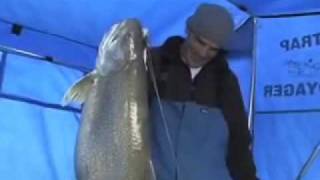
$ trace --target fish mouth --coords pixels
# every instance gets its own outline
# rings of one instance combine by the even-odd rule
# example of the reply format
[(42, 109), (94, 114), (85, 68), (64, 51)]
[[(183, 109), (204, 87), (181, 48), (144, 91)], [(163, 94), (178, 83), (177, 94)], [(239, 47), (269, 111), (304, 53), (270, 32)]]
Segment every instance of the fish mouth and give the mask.
[(138, 19), (131, 18), (124, 20), (117, 24), (113, 25), (112, 29), (108, 35), (106, 35), (106, 40), (99, 49), (100, 57), (102, 58), (99, 62), (97, 68), (100, 69), (102, 75), (106, 75), (120, 71), (121, 71), (127, 67), (133, 62), (137, 60), (141, 56), (143, 56), (143, 51), (146, 46), (146, 37), (144, 36), (144, 32), (141, 24)]
[(128, 53), (127, 56), (129, 61), (133, 61), (134, 60), (138, 57), (137, 53), (138, 51), (136, 50), (142, 48), (139, 46), (144, 45), (145, 45), (145, 39), (143, 29), (141, 24), (139, 20), (137, 19), (131, 18), (133, 19), (128, 19), (121, 23), (119, 29), (120, 27), (120, 32), (121, 30), (124, 34), (122, 35), (125, 36), (128, 47), (127, 48)]
[(122, 37), (126, 36), (130, 36), (134, 37), (139, 36), (138, 34), (142, 32), (140, 32), (142, 28), (142, 27), (139, 20), (134, 18), (129, 18), (131, 19), (127, 19), (117, 24), (115, 24), (113, 25), (109, 34), (109, 37), (108, 44), (111, 44), (115, 42), (121, 38)]

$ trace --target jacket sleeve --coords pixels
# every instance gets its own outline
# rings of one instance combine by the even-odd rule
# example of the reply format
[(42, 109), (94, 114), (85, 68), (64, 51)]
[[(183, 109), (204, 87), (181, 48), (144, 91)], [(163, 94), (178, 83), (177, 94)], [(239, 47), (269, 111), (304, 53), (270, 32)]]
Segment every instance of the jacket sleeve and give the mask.
[(236, 76), (230, 71), (224, 79), (221, 93), (222, 101), (221, 103), (223, 112), (229, 127), (229, 140), (227, 156), (227, 163), (230, 173), (234, 180), (256, 180), (256, 169), (253, 158), (250, 148), (251, 138), (248, 127), (248, 123), (246, 114), (238, 81)]

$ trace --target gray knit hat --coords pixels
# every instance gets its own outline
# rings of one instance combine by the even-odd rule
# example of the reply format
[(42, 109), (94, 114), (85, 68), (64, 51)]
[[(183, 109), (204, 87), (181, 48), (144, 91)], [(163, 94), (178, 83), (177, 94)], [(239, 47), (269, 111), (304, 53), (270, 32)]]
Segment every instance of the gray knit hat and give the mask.
[(232, 17), (227, 10), (223, 7), (218, 5), (204, 3), (199, 5), (194, 14), (187, 19), (187, 27), (190, 31), (196, 35), (200, 36), (209, 40), (221, 47), (225, 46), (233, 31), (234, 26)]

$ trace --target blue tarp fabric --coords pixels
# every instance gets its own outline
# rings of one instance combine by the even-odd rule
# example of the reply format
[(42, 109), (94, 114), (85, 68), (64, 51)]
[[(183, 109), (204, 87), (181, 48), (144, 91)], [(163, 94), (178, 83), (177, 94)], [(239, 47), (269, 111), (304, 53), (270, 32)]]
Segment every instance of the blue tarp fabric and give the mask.
[(73, 158), (76, 134), (79, 125), (80, 111), (79, 107), (61, 107), (60, 104), (64, 91), (78, 78), (84, 74), (81, 71), (68, 68), (50, 63), (12, 54), (7, 54), (1, 59), (1, 63), (4, 67), (1, 76), (2, 82), (0, 100), (0, 112), (1, 116), (0, 121), (1, 132), (0, 141), (0, 179), (24, 180), (25, 179), (41, 180), (46, 179), (50, 180), (65, 179), (69, 180), (74, 179)]
[[(93, 3), (90, 1), (69, 0), (47, 1), (36, 2), (32, 0), (4, 0), (0, 2), (0, 7), (6, 7), (8, 8), (0, 11), (0, 44), (27, 50), (41, 55), (54, 57), (58, 61), (68, 64), (92, 68), (94, 64), (96, 49), (103, 35), (112, 24), (116, 23), (125, 18), (132, 17), (139, 18), (145, 27), (149, 29), (150, 42), (154, 45), (158, 45), (164, 41), (167, 36), (172, 35), (183, 35), (185, 31), (184, 23), (186, 18), (192, 13), (200, 2), (200, 0), (190, 0), (182, 3), (179, 1), (172, 2), (167, 0), (161, 1), (144, 1), (138, 2), (130, 0), (118, 1), (119, 0), (104, 1), (98, 0)], [(225, 6), (233, 14), (236, 28), (243, 24), (249, 16), (225, 0), (215, 0), (214, 3), (221, 4)], [(11, 26), (8, 22), (20, 24), (25, 28), (20, 36), (10, 35)], [(48, 33), (55, 36), (47, 36)], [(171, 4), (165, 7), (164, 4)], [(36, 28), (38, 31), (31, 31)], [(211, 2), (207, 0), (202, 2)], [(46, 32), (45, 36), (42, 32)]]
[[(255, 143), (254, 147), (257, 166), (262, 179), (296, 179), (300, 171), (314, 150), (320, 142), (320, 138), (318, 130), (320, 127), (320, 107), (319, 103), (320, 93), (320, 84), (319, 80), (320, 70), (320, 58), (318, 53), (320, 45), (320, 25), (315, 25), (320, 19), (319, 15), (305, 16), (281, 18), (277, 18), (257, 19), (256, 34), (257, 77), (256, 106), (257, 113), (255, 123)], [(320, 159), (317, 159), (314, 163), (304, 179), (316, 180), (320, 178), (319, 167), (320, 169)]]

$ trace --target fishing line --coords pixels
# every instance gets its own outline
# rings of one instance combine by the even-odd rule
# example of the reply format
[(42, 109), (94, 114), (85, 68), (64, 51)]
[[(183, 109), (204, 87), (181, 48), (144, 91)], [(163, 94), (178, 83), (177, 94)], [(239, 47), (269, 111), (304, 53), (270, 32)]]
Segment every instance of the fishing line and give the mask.
[(151, 82), (152, 80), (154, 90), (155, 90), (157, 101), (158, 102), (160, 111), (161, 117), (164, 127), (167, 139), (171, 150), (172, 156), (174, 160), (177, 171), (178, 169), (178, 163), (174, 148), (171, 136), (170, 135), (168, 126), (167, 121), (165, 116), (163, 107), (162, 105), (160, 96), (158, 88), (156, 81), (155, 74), (153, 67), (151, 55), (149, 48), (147, 51), (148, 59), (150, 59), (146, 61), (148, 69), (149, 69), (151, 77)]

